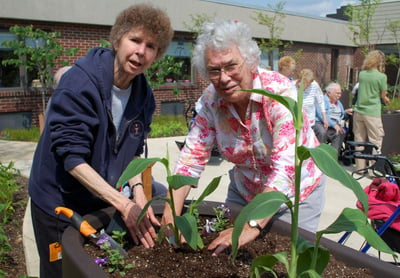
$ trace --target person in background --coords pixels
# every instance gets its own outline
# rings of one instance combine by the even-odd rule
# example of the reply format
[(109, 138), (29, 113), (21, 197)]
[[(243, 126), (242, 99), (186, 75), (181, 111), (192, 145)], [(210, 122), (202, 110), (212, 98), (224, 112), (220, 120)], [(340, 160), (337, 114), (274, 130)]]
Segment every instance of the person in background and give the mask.
[(54, 83), (53, 88), (56, 89), (61, 79), (61, 78), (64, 74), (64, 73), (68, 71), (72, 66), (66, 66), (59, 68), (54, 75)]
[[(142, 222), (137, 227), (136, 220), (147, 201), (144, 192), (140, 174), (129, 180), (127, 185), (133, 194), (132, 200), (116, 190), (115, 186), (121, 174), (131, 160), (142, 155), (155, 106), (153, 93), (143, 73), (153, 62), (162, 58), (173, 36), (173, 31), (169, 18), (165, 12), (150, 5), (138, 4), (127, 8), (119, 14), (111, 30), (110, 37), (112, 49), (94, 48), (85, 57), (78, 60), (62, 77), (52, 97), (43, 133), (36, 149), (29, 181), (29, 192), (31, 199), (31, 209), (34, 231), (40, 258), (40, 277), (62, 277), (60, 251), (58, 242), (63, 232), (70, 223), (67, 218), (57, 216), (54, 211), (56, 207), (63, 206), (83, 215), (111, 205), (120, 213), (135, 243), (141, 242), (147, 248), (153, 246), (157, 236), (153, 225), (160, 224), (150, 209)], [(166, 193), (165, 187), (154, 187), (153, 195), (162, 195)]]
[[(189, 133), (176, 165), (175, 173), (199, 178), (209, 159), (214, 143), (217, 143), (221, 155), (234, 165), (230, 173), (230, 182), (226, 199), (227, 206), (243, 207), (258, 194), (264, 192), (279, 191), (292, 198), (295, 186), (294, 181), (295, 130), (291, 113), (282, 104), (262, 95), (243, 91), (249, 89), (267, 89), (274, 93), (298, 99), (295, 85), (287, 78), (277, 72), (265, 70), (259, 67), (261, 52), (251, 35), (249, 27), (245, 23), (234, 21), (206, 23), (197, 39), (193, 54), (193, 64), (204, 79), (208, 79), (211, 83), (204, 91), (200, 100), (202, 108), (199, 112)], [(324, 193), (325, 177), (310, 157), (302, 166), (301, 187), (300, 221), (299, 226), (312, 232), (317, 229), (321, 212), (324, 205)], [(251, 221), (245, 225), (239, 240), (241, 246), (255, 239), (271, 219), (270, 218)], [(214, 257), (230, 246), (233, 228), (228, 228), (220, 233), (218, 237), (208, 246)], [(301, 129), (300, 140), (305, 147), (316, 147), (319, 143), (307, 121)], [(173, 192), (177, 216), (181, 214), (183, 205), (191, 187), (187, 185)], [(174, 222), (171, 208), (167, 203), (162, 220), (163, 226)], [(282, 208), (274, 217), (288, 222), (292, 221), (288, 208)]]
[[(59, 83), (61, 78), (64, 74), (64, 73), (68, 71), (72, 66), (66, 66), (59, 68), (54, 75), (53, 88), (55, 91)], [(45, 111), (44, 116), (46, 119), (46, 117), (48, 113), (49, 107), (51, 104), (51, 97), (50, 97), (48, 102), (46, 106), (46, 110)]]
[(326, 111), (322, 91), (319, 85), (314, 78), (314, 72), (310, 69), (302, 69), (300, 73), (301, 79), (297, 81), (297, 85), (299, 88), (301, 80), (303, 80), (304, 91), (303, 94), (303, 108), (307, 116), (307, 118), (319, 141), (324, 143), (325, 137), (324, 133), (321, 134), (318, 129), (315, 128), (316, 108), (318, 106), (321, 112), (323, 125), (325, 132), (328, 128), (328, 123), (325, 111)]
[[(369, 52), (363, 61), (362, 70), (359, 74), (359, 83), (357, 99), (353, 107), (354, 112), (353, 117), (353, 124), (354, 140), (357, 142), (369, 142), (375, 144), (381, 149), (384, 135), (384, 131), (381, 116), (381, 100), (384, 104), (388, 104), (390, 100), (387, 95), (387, 77), (385, 73), (385, 56), (383, 52), (379, 50), (374, 50)], [(361, 170), (366, 168), (366, 160), (362, 159), (356, 159), (356, 169)]]
[(347, 119), (348, 115), (352, 115), (352, 108), (347, 109), (345, 110), (340, 100), (339, 100), (342, 94), (341, 86), (337, 83), (331, 82), (326, 88), (326, 93), (324, 96), (324, 102), (326, 110), (326, 115), (328, 123), (328, 129), (326, 130), (324, 129), (322, 114), (318, 106), (316, 108), (316, 122), (314, 128), (315, 132), (324, 134), (321, 143), (330, 142), (332, 146), (336, 149), (338, 154), (340, 154), (340, 150), (344, 139), (346, 134), (346, 130), (342, 127), (342, 120)]
[(296, 63), (295, 59), (290, 56), (284, 56), (280, 58), (278, 62), (278, 72), (287, 77), (291, 80), (293, 81), (294, 79), (294, 75), (296, 67)]

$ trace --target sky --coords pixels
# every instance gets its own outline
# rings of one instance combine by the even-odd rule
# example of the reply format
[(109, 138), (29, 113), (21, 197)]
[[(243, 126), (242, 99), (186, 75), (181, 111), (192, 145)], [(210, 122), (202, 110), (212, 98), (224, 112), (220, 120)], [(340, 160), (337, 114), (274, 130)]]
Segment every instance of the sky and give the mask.
[(336, 13), (336, 9), (340, 8), (343, 5), (350, 3), (357, 3), (360, 1), (342, 0), (229, 0), (229, 2), (235, 2), (237, 3), (254, 5), (259, 7), (266, 8), (269, 3), (272, 6), (276, 6), (277, 3), (282, 2), (287, 2), (284, 6), (284, 10), (292, 12), (300, 13), (315, 16), (321, 16), (325, 17), (326, 14)]

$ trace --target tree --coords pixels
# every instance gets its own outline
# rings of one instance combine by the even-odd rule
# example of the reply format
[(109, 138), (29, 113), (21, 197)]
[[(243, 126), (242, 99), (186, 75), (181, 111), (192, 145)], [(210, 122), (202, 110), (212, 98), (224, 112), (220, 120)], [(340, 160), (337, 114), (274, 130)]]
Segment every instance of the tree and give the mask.
[[(155, 88), (165, 83), (167, 77), (173, 75), (180, 75), (183, 64), (183, 61), (177, 62), (175, 58), (172, 56), (165, 55), (161, 60), (155, 62), (146, 70), (145, 74), (149, 83), (152, 88)], [(179, 95), (179, 89), (175, 87), (173, 91), (175, 95)]]
[(204, 13), (200, 14), (192, 14), (190, 15), (191, 21), (191, 23), (188, 23), (184, 22), (183, 25), (193, 34), (193, 38), (196, 39), (198, 35), (201, 31), (202, 25), (206, 22), (208, 22), (212, 20), (215, 16), (211, 17), (207, 14)]
[(18, 37), (14, 40), (3, 42), (3, 45), (12, 49), (15, 56), (15, 58), (6, 59), (2, 61), (3, 65), (24, 66), (27, 71), (32, 71), (36, 72), (43, 88), (46, 89), (51, 87), (53, 80), (52, 71), (55, 65), (56, 66), (58, 60), (60, 65), (64, 66), (68, 65), (68, 61), (59, 61), (59, 58), (64, 55), (69, 56), (74, 55), (78, 52), (78, 48), (65, 49), (57, 39), (61, 34), (58, 32), (49, 32), (39, 29), (34, 29), (32, 25), (28, 26), (21, 26), (15, 25), (10, 28), (10, 32)]
[(58, 32), (49, 32), (39, 29), (34, 29), (32, 25), (26, 26), (20, 26), (17, 25), (10, 27), (10, 32), (18, 37), (14, 40), (3, 42), (3, 45), (12, 49), (15, 56), (14, 58), (6, 59), (2, 61), (2, 65), (9, 65), (18, 67), (21, 66), (25, 67), (27, 71), (32, 71), (40, 79), (43, 106), (42, 108), (44, 113), (46, 104), (45, 103), (45, 91), (50, 88), (52, 88), (53, 80), (53, 76), (52, 72), (57, 63), (63, 66), (68, 65), (68, 61), (59, 61), (60, 57), (64, 55), (68, 56), (75, 55), (79, 49), (75, 48), (65, 49), (57, 39), (61, 34)]
[(286, 44), (281, 40), (281, 36), (285, 28), (281, 26), (283, 24), (283, 20), (286, 16), (283, 12), (286, 2), (278, 2), (274, 7), (270, 4), (267, 5), (268, 9), (273, 10), (273, 15), (271, 16), (263, 12), (256, 12), (256, 14), (253, 18), (258, 24), (266, 26), (268, 30), (269, 34), (269, 40), (262, 38), (259, 44), (262, 51), (268, 54), (269, 66), (274, 70), (273, 63), (273, 51), (277, 49), (282, 46), (285, 48), (289, 46), (291, 43)]
[(370, 41), (370, 37), (374, 28), (372, 24), (372, 19), (375, 13), (377, 7), (381, 1), (379, 0), (359, 0), (360, 4), (356, 5), (348, 4), (346, 9), (345, 14), (349, 19), (348, 29), (352, 32), (353, 36), (353, 42), (358, 46), (362, 46), (362, 52), (364, 55), (370, 51), (372, 45)]

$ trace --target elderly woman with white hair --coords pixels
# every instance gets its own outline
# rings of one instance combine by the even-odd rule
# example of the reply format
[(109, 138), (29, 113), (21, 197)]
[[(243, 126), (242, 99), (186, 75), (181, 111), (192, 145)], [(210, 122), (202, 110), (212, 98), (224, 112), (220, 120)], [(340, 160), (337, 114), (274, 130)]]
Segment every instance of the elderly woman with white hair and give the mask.
[[(175, 172), (181, 174), (198, 178), (203, 171), (215, 141), (223, 157), (234, 165), (230, 173), (230, 182), (226, 202), (228, 206), (232, 204), (244, 206), (260, 193), (277, 190), (293, 198), (295, 185), (294, 180), (295, 176), (294, 169), (295, 130), (292, 117), (288, 109), (279, 103), (263, 95), (243, 91), (249, 89), (266, 89), (277, 94), (284, 95), (296, 98), (297, 90), (290, 80), (277, 72), (268, 71), (259, 67), (261, 53), (246, 24), (235, 21), (206, 23), (196, 42), (193, 55), (193, 63), (201, 75), (211, 83), (205, 90), (201, 98), (201, 109), (198, 114), (177, 162)], [(324, 202), (324, 189), (325, 178), (311, 158), (303, 163), (301, 185), (300, 226), (311, 231), (316, 231)], [(239, 240), (241, 246), (255, 239), (271, 219), (262, 219), (246, 224)], [(221, 232), (218, 238), (211, 243), (208, 248), (214, 250), (213, 255), (217, 255), (231, 245), (232, 227)], [(319, 144), (309, 124), (306, 122), (302, 128), (300, 142), (307, 147), (314, 147)], [(174, 192), (176, 214), (181, 214), (183, 203), (190, 189), (189, 185)], [(173, 223), (171, 208), (167, 205), (164, 212), (163, 224)], [(278, 212), (276, 216), (284, 221), (291, 222), (290, 213), (287, 209)]]

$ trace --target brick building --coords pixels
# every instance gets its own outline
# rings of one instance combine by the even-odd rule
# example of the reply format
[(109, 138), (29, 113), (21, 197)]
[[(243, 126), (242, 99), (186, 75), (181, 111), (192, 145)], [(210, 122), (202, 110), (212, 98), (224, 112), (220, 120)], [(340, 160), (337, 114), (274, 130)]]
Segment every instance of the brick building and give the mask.
[[(110, 29), (117, 14), (126, 7), (134, 3), (143, 1), (132, 1), (122, 0), (112, 4), (104, 0), (71, 0), (66, 3), (51, 0), (31, 1), (24, 0), (14, 3), (4, 0), (0, 0), (0, 43), (9, 37), (9, 27), (16, 25), (32, 25), (37, 28), (52, 32), (61, 32), (60, 42), (67, 48), (73, 47), (81, 49), (75, 57), (63, 57), (72, 63), (77, 59), (83, 56), (91, 48), (100, 45), (100, 40), (107, 40)], [(166, 9), (171, 18), (175, 31), (175, 35), (167, 54), (185, 61), (185, 77), (174, 82), (167, 82), (159, 87), (154, 89), (157, 107), (156, 114), (179, 114), (199, 97), (207, 83), (200, 79), (190, 64), (192, 36), (187, 27), (191, 23), (191, 15), (202, 14), (208, 14), (212, 17), (223, 19), (236, 19), (249, 24), (256, 39), (267, 38), (268, 30), (253, 20), (255, 12), (260, 11), (272, 15), (271, 11), (232, 5), (221, 1), (187, 0), (178, 0), (160, 1), (154, 0), (149, 2)], [(298, 50), (302, 50), (301, 54), (298, 59), (298, 69), (305, 68), (310, 68), (314, 70), (318, 81), (322, 86), (332, 80), (337, 80), (346, 88), (351, 85), (354, 79), (354, 54), (356, 50), (347, 33), (346, 23), (340, 20), (287, 13), (283, 23), (284, 29), (281, 40), (294, 42), (289, 48), (283, 50), (284, 55), (294, 55)], [(32, 87), (24, 69), (19, 69), (20, 80), (18, 86), (0, 87), (0, 130), (9, 127), (26, 127), (37, 124), (38, 115), (42, 110), (42, 92)], [(275, 69), (280, 55), (277, 50), (272, 61)], [(262, 65), (268, 65), (267, 56), (263, 54)], [(180, 96), (173, 95), (174, 88), (179, 88)], [(47, 91), (45, 95), (46, 102), (51, 95), (52, 91)], [(0, 59), (2, 59), (1, 53), (9, 50), (0, 47)]]

